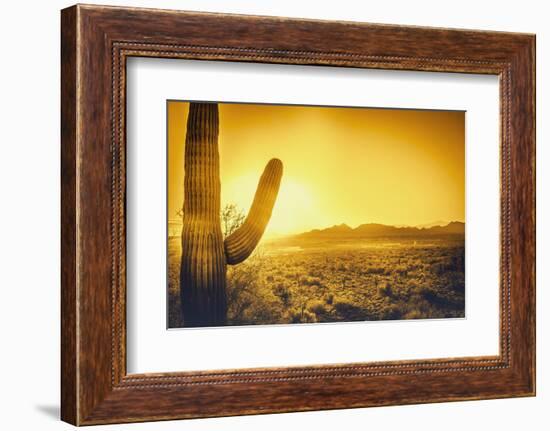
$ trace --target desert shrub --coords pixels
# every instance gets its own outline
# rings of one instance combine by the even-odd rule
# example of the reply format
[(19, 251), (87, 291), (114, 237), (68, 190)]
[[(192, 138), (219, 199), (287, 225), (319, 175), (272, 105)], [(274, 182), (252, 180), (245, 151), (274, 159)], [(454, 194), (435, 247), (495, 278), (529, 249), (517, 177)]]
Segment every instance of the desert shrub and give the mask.
[(420, 293), (423, 299), (425, 299), (430, 305), (435, 306), (439, 308), (455, 308), (458, 306), (463, 307), (463, 297), (459, 298), (448, 295), (447, 296), (444, 292), (433, 287), (425, 287), (421, 289)]
[(274, 298), (266, 291), (262, 291), (256, 296), (256, 300), (254, 300), (248, 308), (244, 316), (244, 322), (239, 322), (239, 324), (245, 323), (248, 324), (269, 324), (280, 323), (282, 314), (280, 309), (275, 302)]
[(403, 317), (405, 319), (420, 319), (424, 317), (424, 316), (420, 310), (415, 309), (407, 312)]
[(291, 299), (291, 293), (289, 289), (283, 284), (282, 283), (278, 283), (274, 288), (273, 286), (273, 291), (274, 295), (278, 297), (284, 306), (287, 307), (290, 305)]
[(385, 267), (369, 267), (366, 269), (366, 273), (369, 274), (384, 274), (384, 273), (386, 269)]
[(436, 262), (431, 265), (431, 270), (435, 275), (440, 276), (450, 272), (459, 272), (464, 273), (464, 255), (461, 253), (444, 258)]
[(406, 277), (408, 275), (408, 271), (407, 267), (400, 266), (396, 268), (395, 267), (394, 274), (402, 277)]
[(319, 277), (315, 277), (301, 276), (299, 279), (299, 284), (303, 286), (314, 286), (321, 287), (321, 280)]
[(432, 273), (437, 276), (440, 276), (444, 271), (444, 264), (440, 262), (436, 262), (438, 263), (433, 263), (430, 268)]
[(173, 328), (183, 326), (181, 311), (180, 292), (179, 287), (180, 279), (181, 245), (181, 240), (177, 237), (171, 237), (168, 241), (168, 251), (169, 255), (168, 260), (169, 309), (168, 313), (169, 321), (169, 327)]
[(318, 317), (316, 318), (323, 317), (328, 313), (328, 310), (326, 305), (324, 301), (318, 300), (316, 300), (311, 302), (308, 306), (308, 310), (315, 314)]
[(308, 285), (313, 286), (321, 287), (322, 285), (321, 279), (318, 277), (310, 277), (308, 280)]
[(247, 309), (251, 306), (253, 302), (258, 300), (254, 294), (254, 287), (258, 282), (257, 274), (246, 265), (241, 265), (243, 266), (231, 268), (227, 275), (227, 290), (228, 316), (228, 321), (238, 323), (242, 322)]
[(413, 272), (419, 269), (420, 267), (420, 265), (413, 263), (408, 265), (407, 270), (409, 272)]
[(311, 268), (310, 270), (309, 268), (308, 274), (310, 277), (314, 277), (318, 278), (322, 275), (321, 272), (315, 269)]
[(400, 307), (396, 304), (392, 304), (384, 310), (384, 313), (382, 317), (383, 320), (398, 320), (402, 318), (403, 313)]
[(263, 324), (276, 323), (281, 319), (282, 312), (280, 299), (274, 294), (272, 290), (263, 283), (262, 270), (265, 263), (265, 258), (256, 256), (251, 258), (245, 263), (229, 268), (227, 274), (227, 284), (226, 291), (228, 308), (227, 319), (228, 325), (235, 325), (261, 323)]
[(337, 299), (339, 300), (334, 301), (333, 306), (336, 312), (342, 320), (351, 320), (349, 321), (358, 320), (363, 320), (364, 313), (361, 307), (351, 302), (341, 299)]
[(290, 312), (290, 322), (293, 323), (312, 323), (317, 322), (317, 318), (315, 314), (312, 312), (306, 309), (303, 310), (299, 309), (292, 309)]
[(344, 272), (348, 270), (347, 266), (343, 263), (341, 263), (337, 265), (336, 270), (339, 271)]
[(454, 271), (446, 274), (445, 281), (444, 280), (445, 285), (449, 287), (452, 291), (464, 293), (465, 287), (464, 272), (458, 272)]
[(389, 297), (393, 296), (393, 291), (392, 287), (390, 283), (386, 283), (384, 286), (380, 286), (378, 289), (378, 295), (381, 297)]
[(421, 286), (418, 290), (418, 294), (423, 298), (429, 301), (433, 299), (437, 296), (437, 294), (433, 288), (429, 286)]

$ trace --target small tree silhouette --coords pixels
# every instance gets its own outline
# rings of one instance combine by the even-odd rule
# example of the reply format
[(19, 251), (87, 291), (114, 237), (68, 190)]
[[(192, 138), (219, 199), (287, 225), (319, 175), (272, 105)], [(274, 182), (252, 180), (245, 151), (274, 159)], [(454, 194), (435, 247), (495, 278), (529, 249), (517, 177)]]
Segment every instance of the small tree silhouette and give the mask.
[(246, 217), (243, 211), (238, 208), (237, 205), (231, 203), (226, 205), (222, 208), (220, 216), (222, 225), (223, 238), (226, 238), (238, 229), (244, 222)]

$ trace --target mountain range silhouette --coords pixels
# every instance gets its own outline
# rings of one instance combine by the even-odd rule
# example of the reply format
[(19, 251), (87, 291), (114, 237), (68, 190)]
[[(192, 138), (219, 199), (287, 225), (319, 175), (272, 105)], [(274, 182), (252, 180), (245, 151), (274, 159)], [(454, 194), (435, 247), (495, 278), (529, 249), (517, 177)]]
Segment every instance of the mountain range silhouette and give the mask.
[(399, 236), (414, 236), (419, 237), (437, 235), (465, 235), (465, 224), (457, 221), (452, 221), (445, 225), (440, 225), (428, 227), (399, 227), (388, 225), (373, 223), (362, 224), (353, 229), (346, 224), (335, 225), (325, 229), (316, 229), (299, 234), (293, 236), (296, 238), (310, 239), (349, 238), (380, 237)]

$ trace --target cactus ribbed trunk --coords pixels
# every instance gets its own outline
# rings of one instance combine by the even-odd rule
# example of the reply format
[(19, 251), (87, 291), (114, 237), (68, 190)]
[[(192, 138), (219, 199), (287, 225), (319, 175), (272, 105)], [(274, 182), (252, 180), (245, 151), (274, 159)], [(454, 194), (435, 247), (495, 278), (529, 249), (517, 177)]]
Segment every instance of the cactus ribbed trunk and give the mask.
[(260, 239), (268, 223), (278, 193), (283, 167), (280, 160), (274, 158), (268, 163), (260, 180), (256, 194), (248, 216), (242, 226), (224, 241), (222, 235), (220, 219), (220, 189), (218, 144), (219, 124), (218, 104), (190, 103), (185, 144), (185, 170), (182, 238), (182, 254), (180, 276), (180, 291), (182, 307), (183, 321), (185, 327), (207, 326), (220, 326), (226, 324), (227, 312), (226, 285), (226, 265), (239, 263), (245, 260), (253, 251)]
[(220, 224), (220, 191), (218, 137), (218, 108), (216, 104), (198, 104), (192, 103), (188, 117), (184, 164), (185, 168), (181, 274), (180, 272), (181, 299), (185, 326), (201, 326), (224, 325), (226, 317), (226, 266), (223, 245), (223, 237)]

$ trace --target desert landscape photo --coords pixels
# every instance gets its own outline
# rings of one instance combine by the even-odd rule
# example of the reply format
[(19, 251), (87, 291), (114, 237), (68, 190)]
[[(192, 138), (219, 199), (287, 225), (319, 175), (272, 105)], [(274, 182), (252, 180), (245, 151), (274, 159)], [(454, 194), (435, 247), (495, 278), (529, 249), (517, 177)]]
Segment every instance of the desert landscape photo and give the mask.
[(387, 320), (461, 318), (465, 316), (465, 116), (462, 111), (445, 111), (168, 101), (168, 190), (167, 223), (168, 283), (167, 328), (248, 325), (348, 322)]

